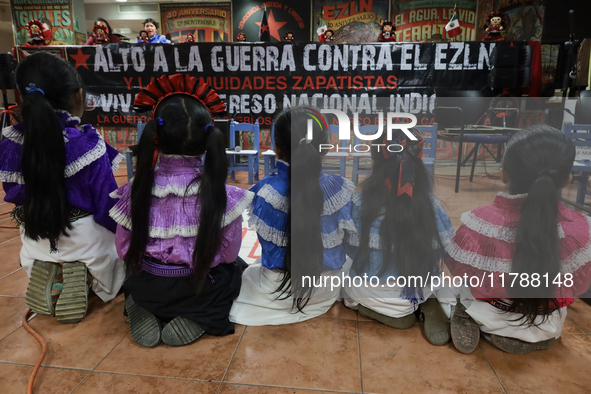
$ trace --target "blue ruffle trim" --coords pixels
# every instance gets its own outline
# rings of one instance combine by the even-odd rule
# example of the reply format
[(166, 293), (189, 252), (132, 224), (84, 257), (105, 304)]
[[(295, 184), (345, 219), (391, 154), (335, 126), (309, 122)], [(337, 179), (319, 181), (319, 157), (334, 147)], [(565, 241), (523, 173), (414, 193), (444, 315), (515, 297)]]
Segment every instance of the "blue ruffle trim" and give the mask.
[[(252, 205), (249, 210), (249, 227), (255, 230), (259, 237), (278, 246), (285, 246), (285, 234), (287, 222), (287, 214), (289, 207), (289, 201), (287, 197), (287, 181), (279, 177), (267, 177), (249, 189), (255, 193)], [(339, 176), (332, 175), (328, 176), (322, 174), (320, 178), (320, 185), (324, 195), (324, 203), (321, 222), (322, 228), (323, 243), (326, 248), (330, 248), (341, 245), (345, 232), (356, 232), (350, 213), (350, 202), (355, 187), (353, 183)]]

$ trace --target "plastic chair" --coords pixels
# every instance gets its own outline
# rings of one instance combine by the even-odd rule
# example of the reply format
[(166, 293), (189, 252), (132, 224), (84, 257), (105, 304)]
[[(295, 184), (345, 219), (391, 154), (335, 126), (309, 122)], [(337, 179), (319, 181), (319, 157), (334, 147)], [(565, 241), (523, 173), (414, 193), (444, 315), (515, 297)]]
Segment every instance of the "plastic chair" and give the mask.
[[(359, 174), (371, 174), (372, 170), (370, 164), (370, 167), (361, 168), (360, 164), (361, 159), (371, 159), (371, 155), (370, 151), (366, 152), (355, 152), (355, 151), (350, 154), (353, 158), (352, 180), (354, 184), (358, 184), (358, 178)], [(372, 135), (377, 133), (378, 126), (374, 125), (368, 125), (364, 126), (359, 126), (359, 132), (364, 135)], [(367, 145), (371, 146), (372, 141), (365, 141), (355, 135), (355, 145), (365, 144), (367, 142)]]
[(347, 140), (343, 140), (339, 142), (339, 125), (329, 125), (329, 129), (330, 143), (336, 147), (339, 147), (339, 149), (331, 150), (324, 156), (324, 160), (332, 161), (331, 159), (339, 159), (339, 166), (331, 165), (327, 165), (323, 164), (323, 172), (327, 174), (338, 174), (344, 178), (346, 174), (346, 160), (349, 154), (346, 150)]
[(429, 126), (416, 126), (416, 128), (421, 134), (425, 140), (425, 142), (423, 145), (423, 151), (422, 160), (430, 175), (431, 189), (433, 188), (435, 164), (436, 157), (437, 135), (437, 125), (431, 125)]
[(274, 146), (274, 121), (271, 127), (270, 135), (271, 133), (271, 138), (270, 149), (262, 153), (264, 161), (264, 175), (266, 176), (277, 173), (276, 160), (276, 154), (274, 151), (275, 147)]
[[(574, 144), (578, 149), (583, 148), (591, 148), (591, 90), (582, 91), (575, 106), (574, 124), (568, 123), (564, 123), (562, 127), (562, 132), (572, 140)], [(574, 176), (572, 180), (579, 181), (576, 199), (576, 204), (583, 204), (587, 195), (591, 196), (591, 191), (587, 190), (587, 184), (588, 178), (591, 173), (591, 160), (586, 158), (580, 158), (575, 160), (572, 170), (579, 173)]]
[[(230, 124), (230, 148), (225, 151), (230, 158), (230, 163), (228, 170), (230, 173), (231, 179), (235, 179), (235, 171), (247, 171), (249, 184), (254, 184), (253, 179), (259, 181), (259, 152), (260, 130), (258, 120), (254, 124), (244, 123), (238, 123), (232, 120)], [(237, 131), (244, 132), (254, 132), (253, 144), (254, 143), (253, 149), (245, 150), (236, 150), (236, 142), (235, 140)], [(248, 160), (248, 164), (241, 164), (237, 162), (236, 158), (240, 156), (247, 156)]]
[[(587, 186), (588, 178), (591, 173), (591, 160), (587, 159), (574, 160), (572, 171), (581, 173), (574, 176), (572, 180), (579, 181), (577, 192), (576, 202), (583, 205), (586, 195), (591, 196), (591, 191), (587, 190)], [(565, 123), (562, 129), (563, 133), (569, 137), (577, 148), (582, 147), (591, 149), (591, 124), (575, 124)]]
[[(133, 162), (133, 158), (135, 155), (131, 148), (127, 148), (124, 153), (125, 153), (127, 173), (128, 180), (132, 180), (130, 179), (133, 178), (135, 170), (135, 166)], [(138, 144), (144, 129), (146, 123), (138, 122), (137, 125), (137, 132), (138, 138), (137, 136)], [(133, 146), (136, 147), (137, 145)]]

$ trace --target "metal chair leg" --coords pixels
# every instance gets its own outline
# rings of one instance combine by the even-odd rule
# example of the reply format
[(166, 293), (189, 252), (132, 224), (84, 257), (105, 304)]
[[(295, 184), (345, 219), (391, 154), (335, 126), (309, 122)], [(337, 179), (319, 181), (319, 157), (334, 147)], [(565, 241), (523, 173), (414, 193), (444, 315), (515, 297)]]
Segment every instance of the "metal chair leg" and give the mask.
[(470, 177), (469, 181), (472, 182), (473, 180), (473, 175), (475, 170), (475, 166), (478, 154), (478, 150), (480, 145), (479, 143), (476, 143), (474, 150), (474, 155), (471, 170)]
[(461, 165), (464, 166), (469, 162), (475, 152), (475, 147), (473, 147), (468, 154), (467, 154), (465, 159), (463, 160)]
[(497, 143), (497, 151), (496, 162), (498, 163), (501, 161), (502, 157), (503, 149), (504, 145), (503, 143), (499, 143), (498, 145)]
[(482, 144), (483, 147), (490, 155), (491, 156), (496, 160), (496, 157), (488, 147), (488, 144)]

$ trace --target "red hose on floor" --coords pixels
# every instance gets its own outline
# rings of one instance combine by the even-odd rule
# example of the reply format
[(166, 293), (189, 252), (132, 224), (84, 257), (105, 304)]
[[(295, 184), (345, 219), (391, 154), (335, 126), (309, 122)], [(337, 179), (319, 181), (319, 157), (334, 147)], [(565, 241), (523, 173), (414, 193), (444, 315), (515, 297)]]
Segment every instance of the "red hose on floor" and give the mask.
[(42, 353), (34, 368), (29, 380), (27, 391), (27, 394), (32, 394), (35, 378), (40, 367), (46, 355), (47, 351), (47, 345), (44, 339), (35, 331), (30, 327), (27, 321), (30, 316), (32, 312), (31, 309), (28, 309), (23, 317), (22, 324), (25, 329), (41, 344), (42, 348)]

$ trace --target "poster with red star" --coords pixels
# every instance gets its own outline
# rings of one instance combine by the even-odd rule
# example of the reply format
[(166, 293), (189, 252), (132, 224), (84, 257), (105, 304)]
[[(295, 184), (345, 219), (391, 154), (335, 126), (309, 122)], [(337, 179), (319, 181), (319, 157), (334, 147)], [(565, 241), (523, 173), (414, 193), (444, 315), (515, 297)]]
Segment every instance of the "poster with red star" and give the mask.
[(264, 8), (266, 7), (270, 38), (270, 42), (282, 42), (287, 35), (287, 32), (292, 32), (294, 41), (310, 41), (310, 3), (304, 1), (300, 2), (288, 1), (260, 2), (254, 1), (242, 1), (233, 3), (233, 41), (236, 41), (236, 36), (240, 33), (245, 33), (247, 42), (255, 42), (259, 40), (259, 32)]
[(319, 41), (317, 30), (321, 27), (325, 25), (327, 30), (333, 30), (333, 43), (351, 44), (377, 42), (380, 31), (380, 21), (388, 19), (390, 4), (390, 0), (313, 0), (313, 37), (314, 41)]
[(164, 35), (174, 43), (183, 43), (187, 41), (188, 34), (192, 34), (196, 42), (227, 42), (231, 41), (231, 2), (217, 2), (215, 3), (162, 3), (159, 5), (162, 25), (162, 34)]

